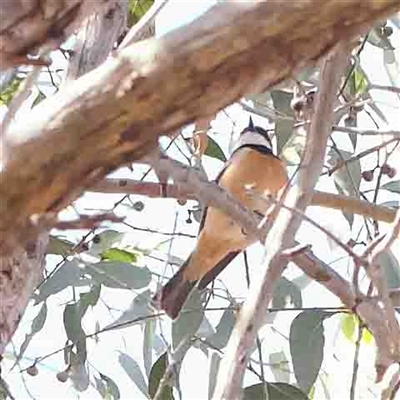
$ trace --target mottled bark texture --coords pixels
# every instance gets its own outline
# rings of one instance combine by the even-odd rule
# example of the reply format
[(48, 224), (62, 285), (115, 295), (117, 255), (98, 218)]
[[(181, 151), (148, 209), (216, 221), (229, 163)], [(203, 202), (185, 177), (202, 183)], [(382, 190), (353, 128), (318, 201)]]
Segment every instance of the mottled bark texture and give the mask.
[(52, 49), (57, 47), (72, 33), (80, 26), (83, 20), (92, 14), (94, 10), (106, 12), (111, 9), (110, 3), (115, 3), (115, 0), (56, 0), (1, 0), (0, 5), (0, 70), (21, 64), (30, 63), (27, 55), (36, 55), (41, 48)]

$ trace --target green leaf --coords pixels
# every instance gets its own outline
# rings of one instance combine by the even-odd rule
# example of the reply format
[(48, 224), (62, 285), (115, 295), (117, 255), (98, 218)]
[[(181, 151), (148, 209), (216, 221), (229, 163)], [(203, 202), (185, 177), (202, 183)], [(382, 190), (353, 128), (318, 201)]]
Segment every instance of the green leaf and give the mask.
[(302, 298), (301, 291), (298, 286), (284, 277), (281, 277), (278, 282), (275, 288), (273, 297), (272, 304), (274, 308), (286, 308), (288, 301), (289, 301), (297, 307), (302, 307)]
[[(160, 382), (164, 375), (168, 365), (168, 357), (167, 352), (164, 352), (155, 363), (152, 368), (150, 373), (149, 382), (149, 388), (148, 393), (151, 399), (153, 399), (157, 392)], [(162, 400), (174, 400), (173, 394), (172, 387), (168, 384), (164, 386), (161, 397)]]
[(136, 385), (143, 394), (147, 397), (148, 389), (144, 377), (140, 368), (137, 362), (128, 355), (122, 352), (119, 356), (119, 363), (130, 378)]
[(207, 338), (208, 342), (209, 342), (218, 349), (222, 349), (226, 346), (234, 325), (235, 323), (235, 315), (233, 309), (228, 308), (224, 312), (216, 328), (216, 332), (211, 336)]
[(143, 337), (143, 358), (146, 374), (148, 377), (151, 371), (152, 363), (152, 356), (154, 344), (155, 335), (156, 327), (156, 321), (157, 320), (153, 319), (146, 320)]
[(49, 242), (46, 250), (46, 254), (52, 254), (66, 256), (69, 254), (74, 247), (73, 243), (65, 239), (63, 239), (50, 235)]
[(138, 267), (128, 263), (108, 261), (105, 261), (94, 264), (86, 264), (85, 271), (87, 274), (91, 275), (93, 279), (96, 283), (105, 285), (105, 286), (113, 288), (132, 289), (140, 289), (148, 286), (151, 280), (151, 273), (147, 267)]
[(92, 240), (92, 244), (90, 248), (87, 253), (92, 256), (97, 257), (121, 241), (123, 234), (114, 230), (106, 230), (94, 236)]
[[(293, 133), (294, 119), (286, 118), (278, 118), (275, 122), (275, 132), (277, 140), (277, 153), (280, 154)], [(284, 115), (288, 117), (293, 117), (293, 111), (290, 104), (293, 98), (293, 94), (280, 90), (276, 90), (271, 92), (272, 101), (275, 109), (279, 111), (279, 113)]]
[(381, 268), (385, 278), (388, 289), (396, 289), (400, 288), (400, 267), (399, 262), (391, 251), (384, 251), (379, 254), (378, 259)]
[(88, 387), (90, 382), (88, 372), (84, 362), (78, 354), (71, 352), (71, 367), (69, 371), (69, 377), (73, 383), (73, 387), (78, 391), (81, 392), (85, 391)]
[(208, 144), (204, 154), (210, 157), (215, 158), (224, 162), (227, 160), (221, 148), (215, 140), (209, 136), (208, 137)]
[(274, 375), (274, 377), (277, 381), (284, 382), (290, 382), (290, 371), (289, 362), (283, 350), (278, 352), (270, 353), (269, 356), (269, 363), (271, 366), (271, 370)]
[(119, 329), (120, 325), (123, 324), (120, 328), (124, 328), (139, 323), (143, 324), (146, 321), (143, 319), (139, 322), (134, 322), (131, 324), (127, 323), (130, 321), (134, 321), (145, 317), (152, 314), (152, 312), (149, 306), (150, 300), (151, 295), (149, 290), (145, 291), (134, 298), (127, 310), (125, 310), (119, 318), (111, 324), (107, 326), (107, 328), (116, 327), (115, 329)]
[(66, 288), (70, 286), (79, 286), (88, 284), (90, 282), (86, 279), (82, 279), (81, 277), (83, 273), (82, 269), (78, 265), (78, 261), (74, 259), (70, 261), (68, 260), (63, 263), (58, 270), (41, 284), (39, 288), (39, 293), (34, 295), (35, 303), (36, 304), (46, 299), (51, 295), (58, 293)]
[(15, 366), (23, 356), (34, 335), (40, 331), (43, 327), (47, 317), (47, 305), (45, 301), (41, 307), (39, 312), (33, 320), (31, 325), (31, 329), (30, 333), (26, 334), (24, 341), (21, 346), (19, 352), (17, 356), (14, 364), (12, 368), (16, 367)]
[(356, 66), (353, 70), (349, 83), (350, 87), (350, 93), (352, 96), (356, 96), (365, 93), (368, 89), (368, 80), (366, 76), (362, 70), (359, 66)]
[(101, 255), (101, 259), (104, 260), (116, 261), (121, 262), (132, 263), (137, 262), (138, 258), (138, 254), (129, 251), (116, 248), (111, 248), (100, 254)]
[(39, 91), (38, 95), (33, 103), (32, 108), (38, 105), (42, 100), (46, 99), (46, 97), (43, 92), (39, 90)]
[(216, 384), (219, 366), (220, 365), (221, 357), (219, 353), (215, 351), (211, 351), (210, 362), (209, 374), (208, 393), (208, 400), (212, 400)]
[(178, 318), (172, 322), (172, 346), (175, 351), (181, 343), (186, 340), (190, 339), (197, 331), (202, 321), (204, 315), (204, 311), (202, 303), (202, 293), (196, 288), (194, 288), (186, 302)]
[(344, 313), (341, 317), (341, 329), (346, 338), (350, 341), (354, 343), (354, 335), (355, 329), (358, 324), (358, 319), (354, 314)]
[(108, 397), (102, 397), (105, 398), (115, 400), (119, 400), (120, 398), (120, 392), (118, 387), (114, 381), (109, 377), (101, 373), (99, 373), (102, 381), (106, 384), (106, 396)]
[(305, 393), (309, 393), (318, 375), (322, 363), (325, 338), (324, 333), (323, 320), (333, 314), (323, 311), (304, 311), (297, 316), (293, 321), (291, 325), (289, 338), (291, 354), (295, 376), (299, 386)]
[(19, 87), (23, 79), (16, 77), (1, 91), (0, 96), (0, 106), (7, 105), (8, 105), (13, 98)]
[(154, 0), (129, 0), (129, 7), (128, 26), (130, 27), (136, 24), (143, 16), (148, 10), (154, 2)]
[(87, 354), (86, 349), (86, 336), (81, 324), (81, 317), (82, 317), (80, 308), (79, 303), (74, 303), (72, 304), (67, 304), (64, 310), (63, 318), (65, 331), (66, 331), (67, 337), (76, 347), (77, 351), (77, 356), (79, 356), (82, 362), (86, 361)]
[(83, 293), (80, 294), (79, 307), (80, 307), (81, 317), (82, 318), (86, 312), (89, 306), (90, 306), (94, 307), (97, 303), (100, 296), (101, 289), (101, 285), (94, 285), (89, 292)]
[(382, 32), (381, 26), (374, 26), (376, 27), (372, 28), (368, 35), (367, 41), (371, 44), (382, 49), (394, 49), (390, 41)]
[[(268, 392), (268, 400), (309, 400), (308, 396), (303, 392), (299, 389), (289, 384), (281, 382), (274, 383), (266, 383)], [(260, 383), (245, 388), (243, 392), (243, 400), (265, 400), (264, 383)]]
[(400, 194), (400, 180), (395, 180), (397, 181), (392, 181), (385, 184), (381, 186), (381, 189), (383, 189), (387, 190), (391, 192), (398, 193)]
[(396, 201), (392, 200), (394, 201), (389, 201), (381, 203), (380, 205), (382, 206), (389, 207), (395, 209), (400, 208), (400, 202), (398, 201)]

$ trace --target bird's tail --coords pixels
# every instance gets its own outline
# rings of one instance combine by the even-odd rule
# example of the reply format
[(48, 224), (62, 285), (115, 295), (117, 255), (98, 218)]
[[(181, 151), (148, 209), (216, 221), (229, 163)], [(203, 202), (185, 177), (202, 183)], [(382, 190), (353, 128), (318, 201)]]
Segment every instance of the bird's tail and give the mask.
[(196, 280), (192, 281), (187, 279), (184, 275), (184, 272), (190, 260), (190, 256), (170, 280), (161, 289), (154, 297), (153, 301), (158, 309), (164, 310), (169, 317), (173, 319), (177, 318), (186, 300), (194, 287), (198, 284), (198, 288), (201, 290), (205, 288), (241, 251), (233, 251), (220, 260), (215, 266), (198, 281)]
[(173, 319), (177, 318), (186, 300), (197, 282), (186, 279), (183, 272), (189, 261), (188, 259), (169, 281), (156, 294), (153, 299), (154, 302), (159, 309), (164, 310), (169, 317)]

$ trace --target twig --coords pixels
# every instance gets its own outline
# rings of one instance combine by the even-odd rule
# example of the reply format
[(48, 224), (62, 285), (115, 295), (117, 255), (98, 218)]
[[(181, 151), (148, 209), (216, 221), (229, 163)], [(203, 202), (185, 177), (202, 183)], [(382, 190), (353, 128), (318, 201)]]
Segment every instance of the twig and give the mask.
[(359, 357), (361, 342), (363, 330), (364, 329), (363, 325), (361, 321), (359, 321), (358, 328), (358, 334), (357, 339), (355, 345), (355, 351), (353, 363), (353, 369), (351, 382), (350, 393), (350, 400), (355, 400), (355, 392), (357, 379), (357, 375), (359, 367)]
[(355, 134), (363, 136), (369, 136), (386, 135), (390, 135), (397, 138), (398, 140), (400, 137), (400, 131), (391, 129), (387, 130), (364, 130), (347, 127), (337, 126), (333, 126), (333, 131), (349, 133)]
[(395, 93), (400, 93), (400, 89), (399, 87), (391, 86), (379, 85), (375, 84), (371, 84), (369, 87), (369, 90), (378, 90), (387, 91)]
[(368, 149), (359, 153), (359, 154), (353, 156), (347, 159), (339, 161), (336, 165), (323, 173), (322, 175), (330, 175), (334, 173), (336, 171), (341, 168), (346, 164), (359, 160), (364, 157), (379, 150), (396, 141), (400, 141), (400, 138), (396, 138), (394, 137), (389, 140)]
[[(393, 222), (395, 217), (395, 210), (388, 207), (377, 205), (348, 196), (318, 191), (314, 191), (310, 205), (336, 209), (366, 216), (380, 221), (389, 222)], [(90, 189), (91, 191), (103, 193), (121, 193), (141, 195), (154, 198), (161, 198), (159, 183), (153, 182), (146, 182), (130, 179), (120, 179), (106, 178)], [(175, 198), (179, 200), (197, 200), (198, 198), (188, 185), (168, 184), (165, 187), (167, 198)]]
[(94, 227), (98, 227), (101, 223), (105, 221), (117, 223), (124, 221), (124, 217), (119, 217), (112, 213), (104, 213), (106, 214), (92, 215), (94, 216), (88, 215), (81, 215), (79, 219), (75, 220), (67, 221), (58, 221), (54, 227), (60, 230), (81, 229), (93, 229)]
[(145, 228), (134, 226), (124, 221), (121, 223), (123, 224), (134, 230), (136, 230), (166, 236), (178, 236), (191, 238), (195, 238), (198, 236), (182, 232), (168, 232), (156, 230), (148, 228)]

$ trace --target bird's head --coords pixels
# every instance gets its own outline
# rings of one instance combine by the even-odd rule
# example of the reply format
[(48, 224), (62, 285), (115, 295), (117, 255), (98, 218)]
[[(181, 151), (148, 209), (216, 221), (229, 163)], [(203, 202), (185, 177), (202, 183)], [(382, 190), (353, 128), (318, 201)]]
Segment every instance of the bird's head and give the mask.
[(255, 126), (251, 117), (250, 117), (248, 126), (241, 132), (237, 143), (235, 147), (236, 148), (247, 145), (261, 145), (268, 148), (272, 150), (273, 149), (271, 140), (268, 134), (268, 131), (261, 127)]

